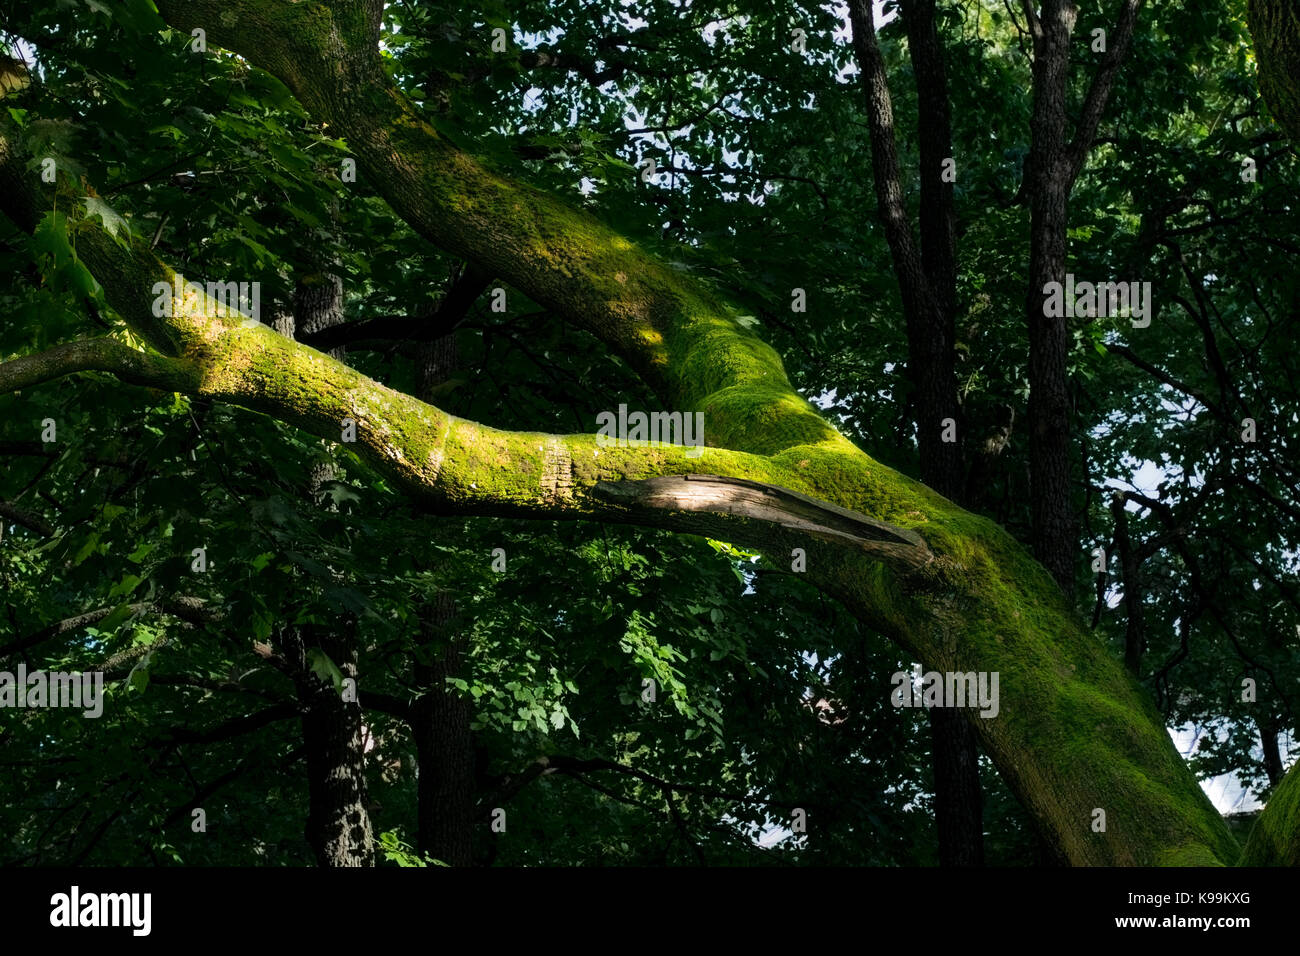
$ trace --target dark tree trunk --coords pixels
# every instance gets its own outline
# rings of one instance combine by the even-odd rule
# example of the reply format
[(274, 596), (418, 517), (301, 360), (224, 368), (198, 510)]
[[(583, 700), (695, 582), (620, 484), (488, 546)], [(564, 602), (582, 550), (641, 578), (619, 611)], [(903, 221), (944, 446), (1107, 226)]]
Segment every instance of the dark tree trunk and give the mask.
[[(426, 644), (441, 645), (438, 658), (430, 665), (416, 665), (416, 682), (425, 689), (411, 708), (411, 728), (416, 744), (418, 767), (418, 820), (417, 849), (452, 866), (467, 866), (473, 863), (475, 760), (471, 723), (473, 715), (470, 701), (447, 685), (447, 679), (461, 675), (463, 639), (454, 632), (455, 602), (451, 594), (437, 594), (422, 608)], [(457, 362), (456, 338), (450, 333), (420, 347), (418, 396), (428, 400), (433, 389), (445, 380)], [(458, 310), (468, 309), (470, 302), (455, 304)], [(439, 313), (450, 305), (445, 299)], [(458, 280), (453, 289), (465, 284)]]
[[(944, 162), (952, 157), (950, 106), (942, 46), (937, 29), (934, 0), (903, 0), (902, 9), (918, 94), (920, 182), (919, 247), (904, 203), (890, 93), (883, 59), (877, 44), (869, 2), (855, 0), (849, 5), (855, 46), (867, 99), (878, 210), (891, 251), (904, 308), (921, 477), (928, 486), (960, 504), (965, 495), (964, 422), (957, 392), (955, 338), (956, 287), (956, 234), (953, 184), (944, 176)], [(979, 865), (983, 859), (982, 803), (976, 735), (965, 714), (929, 710), (940, 859), (943, 865)]]
[[(354, 636), (345, 623), (346, 633), (308, 626), (283, 628), (281, 639), (301, 709), (310, 801), (306, 834), (320, 866), (375, 866), (372, 826), (368, 811), (362, 710), (357, 700), (344, 700), (340, 690), (311, 671), (311, 650), (322, 651), (357, 688), (359, 660)], [(310, 334), (343, 322), (342, 283), (336, 276), (324, 272), (301, 277), (296, 285), (291, 316), (277, 316), (276, 329), (289, 336)], [(308, 492), (315, 499), (324, 483), (334, 478), (337, 469), (324, 461), (312, 470)], [(330, 354), (341, 358), (342, 349)]]
[(287, 629), (282, 635), (283, 652), (293, 670), (299, 704), (306, 755), (310, 802), (306, 833), (319, 865), (327, 867), (369, 867), (375, 864), (373, 837), (367, 806), (361, 708), (358, 702), (346, 700), (333, 683), (312, 673), (309, 652), (316, 647), (333, 661), (346, 679), (357, 680), (357, 652), (351, 635), (335, 636), (307, 627)]
[[(418, 850), (454, 867), (471, 865), (474, 815), (474, 753), (471, 729), (472, 709), (469, 701), (447, 685), (447, 678), (460, 674), (462, 642), (454, 638), (446, 642), (439, 657), (432, 664), (416, 666), (416, 679), (426, 689), (411, 707), (411, 725), (416, 744), (418, 767), (418, 829), (417, 844)], [(439, 595), (426, 606), (427, 636), (440, 644), (448, 635), (447, 626), (456, 612), (451, 595)]]
[(1066, 368), (1070, 334), (1065, 317), (1046, 317), (1044, 288), (1050, 282), (1065, 282), (1069, 194), (1071, 182), (1066, 113), (1070, 37), (1074, 19), (1073, 4), (1059, 0), (1044, 0), (1034, 37), (1033, 87), (1034, 91), (1030, 149), (1026, 171), (1031, 212), (1031, 244), (1027, 308), (1030, 392), (1028, 414), (1033, 550), (1067, 594), (1073, 594), (1077, 540), (1070, 485), (1070, 403)]
[(1270, 785), (1276, 787), (1285, 775), (1285, 769), (1282, 762), (1278, 739), (1281, 728), (1280, 723), (1271, 717), (1256, 718), (1257, 727), (1259, 731), (1262, 749), (1262, 763)]
[(1031, 214), (1029, 286), (1026, 305), (1030, 350), (1029, 364), (1030, 396), (1028, 411), (1031, 488), (1031, 518), (1034, 552), (1068, 595), (1074, 595), (1078, 536), (1071, 491), (1070, 468), (1070, 434), (1072, 413), (1067, 370), (1071, 332), (1066, 318), (1045, 316), (1046, 284), (1065, 281), (1069, 198), (1095, 137), (1118, 72), (1128, 53), (1142, 0), (1118, 0), (1119, 11), (1107, 50), (1091, 82), (1070, 140), (1066, 114), (1071, 36), (1079, 14), (1074, 0), (1042, 0), (1037, 13), (1032, 0), (1021, 0), (1033, 40), (1033, 102), (1030, 149), (1025, 171)]
[[(957, 390), (955, 337), (957, 257), (954, 191), (957, 172), (955, 165), (951, 176), (944, 176), (945, 162), (953, 159), (950, 106), (943, 52), (935, 17), (935, 0), (904, 0), (901, 13), (909, 44), (918, 100), (920, 202), (919, 215), (922, 288), (914, 297), (918, 306), (915, 317), (909, 317), (909, 363), (914, 369), (918, 431), (922, 438), (920, 459), (922, 480), (945, 496), (960, 503), (964, 489), (965, 427)], [(954, 423), (956, 441), (943, 441), (945, 419)]]
[(941, 866), (982, 866), (984, 862), (983, 843), (983, 805), (978, 763), (978, 749), (975, 733), (964, 711), (932, 707), (929, 712), (932, 743), (932, 761), (935, 783), (936, 819), (939, 841), (939, 857)]
[(1126, 613), (1125, 665), (1135, 677), (1140, 677), (1141, 659), (1146, 647), (1141, 585), (1139, 575), (1140, 561), (1129, 536), (1127, 514), (1124, 497), (1116, 497), (1112, 504), (1112, 513), (1114, 517), (1123, 596)]
[[(952, 183), (943, 182), (943, 161), (951, 156), (949, 105), (942, 56), (934, 20), (934, 0), (912, 0), (903, 7), (911, 43), (921, 110), (921, 243), (917, 243), (904, 201), (890, 95), (884, 61), (877, 45), (869, 0), (852, 0), (850, 7), (854, 44), (867, 101), (877, 206), (899, 282), (908, 339), (908, 363), (918, 440), (921, 480), (954, 501), (963, 493), (963, 432), (955, 378), (955, 232)], [(950, 420), (954, 440), (944, 441)]]

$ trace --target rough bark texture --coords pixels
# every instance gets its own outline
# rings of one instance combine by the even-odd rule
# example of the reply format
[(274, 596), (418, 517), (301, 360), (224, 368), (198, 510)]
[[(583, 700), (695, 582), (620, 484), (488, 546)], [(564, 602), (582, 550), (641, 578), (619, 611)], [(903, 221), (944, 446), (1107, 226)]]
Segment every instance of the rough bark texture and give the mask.
[[(136, 378), (266, 412), (323, 437), (337, 436), (341, 417), (358, 421), (357, 453), (416, 500), (459, 513), (563, 518), (583, 516), (683, 529), (788, 556), (794, 545), (808, 549), (809, 578), (931, 670), (1000, 672), (1000, 713), (975, 722), (982, 745), (1056, 852), (1075, 864), (1215, 863), (1235, 860), (1239, 847), (1172, 744), (1148, 698), (1105, 648), (1087, 635), (1052, 579), (1006, 532), (870, 458), (839, 434), (791, 387), (775, 352), (733, 318), (735, 310), (590, 217), (487, 170), (438, 134), (384, 75), (376, 52), (379, 5), (268, 0), (161, 0), (163, 15), (178, 29), (206, 28), (210, 44), (224, 45), (280, 77), (314, 116), (348, 138), (363, 173), (401, 216), (434, 243), (482, 267), (603, 340), (673, 408), (705, 412), (709, 447), (697, 458), (680, 447), (606, 447), (592, 436), (507, 433), (455, 418), (271, 331), (201, 309), (204, 297), (190, 294), (170, 318), (152, 317), (148, 289), (173, 275), (142, 242), (120, 249), (95, 221), (75, 217), (76, 247), (116, 310), (159, 354), (132, 371)], [(820, 536), (801, 527), (728, 513), (725, 500), (693, 512), (595, 495), (596, 485), (704, 472), (785, 488), (921, 539), (922, 546), (893, 547), (853, 534)], [(0, 188), (0, 208), (21, 218), (22, 204), (49, 201), (26, 178), (7, 140), (0, 139), (0, 186), (19, 181), (23, 200)], [(87, 365), (65, 354), (42, 374), (67, 374)], [(61, 180), (60, 209), (76, 209), (78, 184)], [(1095, 807), (1107, 810), (1107, 832), (1090, 830)], [(12, 388), (7, 365), (0, 365), (0, 391)]]
[(970, 867), (984, 865), (983, 832), (983, 801), (978, 764), (979, 752), (976, 734), (970, 720), (961, 710), (941, 708), (929, 709), (933, 769), (935, 784), (935, 816), (938, 835), (940, 865), (947, 867)]
[(1300, 144), (1300, 6), (1293, 0), (1248, 0), (1248, 21), (1255, 44), (1260, 89), (1270, 110), (1294, 143)]
[[(963, 432), (955, 379), (955, 229), (952, 204), (952, 184), (942, 181), (942, 162), (952, 155), (946, 84), (931, 0), (917, 0), (904, 6), (922, 110), (920, 244), (916, 241), (907, 211), (894, 132), (892, 104), (885, 67), (877, 44), (869, 0), (850, 0), (854, 44), (867, 101), (877, 207), (898, 277), (908, 338), (908, 363), (917, 428), (922, 481), (947, 497), (955, 498), (961, 494)], [(956, 427), (956, 441), (944, 441), (945, 423), (949, 418)]]
[[(418, 851), (453, 866), (469, 866), (473, 861), (475, 775), (474, 744), (471, 728), (473, 709), (469, 700), (447, 684), (450, 678), (462, 677), (464, 638), (451, 629), (457, 612), (453, 595), (437, 592), (419, 611), (425, 629), (426, 650), (437, 654), (432, 663), (415, 667), (415, 679), (426, 690), (412, 703), (410, 725), (416, 744), (418, 767)], [(421, 346), (418, 372), (420, 397), (429, 399), (434, 388), (443, 382), (456, 363), (457, 352), (455, 335), (445, 335)], [(448, 308), (445, 299), (439, 311)]]
[(357, 649), (350, 635), (337, 635), (307, 627), (292, 627), (281, 632), (282, 652), (290, 666), (302, 715), (301, 720), (306, 753), (310, 803), (306, 834), (321, 867), (369, 867), (375, 864), (373, 840), (364, 775), (364, 743), (361, 732), (361, 708), (356, 701), (346, 701), (332, 682), (325, 681), (311, 671), (309, 652), (316, 648), (328, 655), (347, 679), (357, 680)]
[(1074, 0), (1043, 0), (1037, 13), (1031, 0), (1022, 0), (1033, 37), (1033, 102), (1030, 149), (1025, 170), (1031, 214), (1031, 250), (1026, 314), (1030, 342), (1028, 427), (1030, 435), (1031, 516), (1035, 554), (1068, 594), (1074, 593), (1078, 539), (1071, 489), (1071, 403), (1066, 364), (1072, 335), (1066, 318), (1045, 316), (1046, 284), (1065, 281), (1070, 193), (1089, 153), (1119, 70), (1127, 55), (1142, 0), (1121, 0), (1110, 46), (1094, 75), (1071, 138), (1066, 117), (1071, 37), (1079, 12)]
[(1070, 336), (1066, 318), (1045, 316), (1045, 284), (1065, 281), (1069, 193), (1070, 189), (1066, 108), (1070, 37), (1074, 20), (1072, 5), (1058, 0), (1044, 0), (1034, 35), (1033, 100), (1030, 149), (1026, 168), (1031, 214), (1029, 289), (1026, 314), (1030, 344), (1028, 414), (1033, 542), (1035, 554), (1067, 593), (1073, 593), (1077, 542), (1070, 487), (1070, 404), (1066, 365)]
[[(285, 656), (294, 670), (292, 675), (303, 716), (302, 721), (310, 799), (307, 835), (320, 866), (374, 866), (375, 860), (372, 829), (368, 809), (362, 710), (357, 701), (344, 701), (339, 690), (310, 672), (312, 650), (327, 655), (355, 685), (358, 679), (358, 651), (351, 636), (334, 628), (289, 626), (281, 630)], [(336, 276), (312, 274), (296, 282), (292, 314), (293, 329), (309, 333), (336, 325), (342, 321), (342, 283)], [(338, 470), (327, 460), (314, 467), (306, 493), (318, 500), (322, 484), (334, 478)]]

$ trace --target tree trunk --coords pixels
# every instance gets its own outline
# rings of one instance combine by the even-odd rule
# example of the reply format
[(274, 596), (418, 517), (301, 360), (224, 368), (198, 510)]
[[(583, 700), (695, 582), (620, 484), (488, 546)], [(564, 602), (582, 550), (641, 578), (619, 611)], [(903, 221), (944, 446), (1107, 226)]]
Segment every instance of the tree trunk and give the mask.
[(1267, 715), (1255, 719), (1260, 738), (1262, 750), (1262, 763), (1271, 787), (1276, 787), (1283, 778), (1284, 770), (1278, 739), (1282, 728), (1280, 723), (1276, 718)]
[(932, 745), (932, 762), (935, 781), (936, 819), (939, 841), (939, 858), (941, 866), (958, 867), (982, 866), (984, 862), (983, 843), (982, 793), (979, 774), (977, 736), (966, 715), (960, 711), (940, 707), (929, 709)]
[(1293, 142), (1300, 145), (1300, 62), (1300, 7), (1292, 0), (1248, 0), (1248, 21), (1255, 44), (1261, 92), (1271, 111)]
[(1031, 142), (1026, 171), (1031, 211), (1029, 286), (1026, 312), (1030, 344), (1028, 417), (1031, 484), (1031, 517), (1035, 555), (1067, 594), (1073, 594), (1077, 540), (1070, 488), (1070, 405), (1067, 376), (1067, 356), (1071, 339), (1066, 318), (1045, 316), (1045, 285), (1065, 281), (1069, 194), (1071, 186), (1066, 117), (1070, 37), (1074, 19), (1073, 4), (1065, 0), (1044, 0), (1034, 41)]
[(417, 746), (419, 815), (417, 846), (421, 852), (453, 866), (471, 866), (474, 817), (474, 751), (470, 725), (473, 710), (468, 699), (447, 685), (447, 679), (460, 675), (462, 640), (447, 637), (446, 627), (456, 612), (451, 595), (438, 595), (425, 610), (428, 615), (426, 637), (447, 641), (433, 664), (416, 666), (416, 681), (428, 689), (412, 704), (411, 725)]
[(333, 661), (346, 679), (357, 680), (357, 651), (351, 635), (339, 637), (308, 627), (286, 629), (281, 636), (283, 653), (294, 671), (294, 682), (302, 714), (302, 728), (306, 753), (310, 803), (306, 833), (319, 865), (326, 867), (369, 867), (375, 864), (373, 836), (367, 806), (367, 790), (364, 775), (364, 743), (361, 731), (362, 710), (355, 700), (347, 701), (333, 684), (312, 673), (310, 651), (317, 648)]
[[(964, 430), (955, 374), (956, 249), (953, 183), (945, 179), (943, 164), (952, 156), (950, 107), (942, 47), (936, 28), (934, 0), (906, 0), (902, 5), (903, 22), (909, 39), (919, 105), (921, 203), (919, 250), (904, 206), (892, 104), (884, 62), (878, 48), (870, 4), (865, 0), (852, 0), (850, 11), (855, 45), (868, 106), (877, 204), (899, 283), (907, 332), (911, 399), (917, 429), (920, 472), (924, 483), (952, 500), (961, 501), (965, 491)], [(983, 859), (982, 803), (976, 737), (964, 715), (930, 709), (929, 714), (934, 774), (936, 821), (942, 865), (978, 865)]]
[[(410, 726), (416, 743), (418, 767), (418, 851), (455, 867), (473, 864), (474, 792), (474, 751), (471, 725), (473, 710), (470, 701), (447, 684), (448, 679), (461, 676), (464, 639), (451, 628), (457, 610), (452, 594), (437, 593), (421, 609), (426, 650), (439, 643), (436, 661), (415, 667), (416, 683), (426, 689), (412, 705)], [(455, 334), (436, 339), (420, 348), (418, 367), (419, 395), (427, 399), (454, 367), (457, 357)]]
[(1120, 578), (1123, 589), (1123, 600), (1126, 612), (1125, 665), (1137, 679), (1141, 676), (1141, 660), (1146, 648), (1145, 628), (1140, 577), (1140, 563), (1133, 544), (1129, 536), (1127, 513), (1124, 498), (1118, 495), (1112, 503), (1111, 509), (1115, 524), (1118, 555), (1108, 556), (1108, 560), (1118, 560), (1120, 567)]
[[(325, 654), (356, 687), (358, 654), (354, 638), (326, 628), (290, 626), (284, 629), (285, 655), (295, 669), (293, 677), (301, 708), (310, 798), (307, 835), (320, 866), (373, 866), (375, 862), (372, 828), (368, 810), (362, 711), (356, 698), (346, 702), (338, 689), (311, 672), (310, 652), (317, 650)], [(343, 322), (342, 280), (328, 273), (312, 273), (299, 278), (295, 288), (290, 334), (310, 334)], [(322, 484), (333, 479), (338, 471), (328, 460), (313, 467), (307, 492), (312, 500), (318, 500)], [(336, 359), (343, 354), (342, 348), (331, 353)]]

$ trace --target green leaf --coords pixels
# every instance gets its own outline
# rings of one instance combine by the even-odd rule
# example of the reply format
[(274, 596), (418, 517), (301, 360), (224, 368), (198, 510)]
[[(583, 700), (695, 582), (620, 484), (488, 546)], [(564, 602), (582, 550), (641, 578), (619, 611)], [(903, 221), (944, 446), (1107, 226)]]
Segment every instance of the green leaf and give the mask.
[(130, 603), (122, 603), (98, 623), (98, 629), (105, 634), (111, 633), (119, 626), (132, 616), (133, 612)]
[(318, 648), (310, 648), (307, 652), (310, 670), (322, 680), (328, 683), (332, 683), (336, 691), (342, 690), (343, 675), (341, 671), (328, 655)]
[(132, 574), (128, 574), (116, 585), (111, 589), (108, 596), (111, 598), (127, 595), (135, 590), (142, 580), (139, 576)]
[(150, 673), (148, 666), (141, 666), (132, 670), (128, 679), (128, 686), (131, 691), (137, 692), (141, 692), (145, 691), (149, 683)]
[(105, 229), (118, 245), (124, 248), (128, 245), (127, 240), (130, 234), (130, 227), (126, 220), (118, 214), (106, 203), (97, 197), (89, 196), (84, 199), (87, 219), (97, 216), (102, 220)]
[(72, 559), (72, 565), (75, 566), (79, 565), (87, 559), (91, 554), (95, 552), (100, 540), (99, 532), (92, 532)]
[(156, 547), (158, 542), (144, 542), (132, 553), (126, 557), (131, 563), (140, 564)]

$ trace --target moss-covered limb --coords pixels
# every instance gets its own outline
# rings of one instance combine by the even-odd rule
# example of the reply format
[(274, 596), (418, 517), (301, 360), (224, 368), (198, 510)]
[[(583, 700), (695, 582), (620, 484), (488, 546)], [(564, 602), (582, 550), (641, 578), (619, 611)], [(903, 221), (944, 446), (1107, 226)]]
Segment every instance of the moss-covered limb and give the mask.
[(5, 394), (78, 372), (89, 371), (109, 372), (126, 382), (173, 391), (187, 390), (195, 385), (192, 370), (183, 363), (138, 351), (115, 339), (102, 337), (59, 344), (39, 353), (18, 357), (0, 364), (0, 394)]
[[(1202, 858), (1229, 864), (1240, 850), (1217, 812), (1192, 777), (1145, 693), (1103, 644), (1078, 623), (1048, 576), (1016, 543), (969, 516), (961, 529), (917, 528), (940, 556), (924, 571), (924, 585), (881, 566), (847, 562), (822, 577), (852, 611), (894, 635), (908, 652), (928, 669), (944, 672), (998, 672), (999, 704), (996, 716), (974, 718), (973, 723), (995, 765), (1038, 822), (1041, 834), (1071, 863), (1094, 865), (1160, 865), (1171, 848), (1195, 848)], [(1097, 809), (1105, 812), (1105, 831), (1094, 831)], [(956, 533), (963, 544), (943, 540)]]
[[(990, 755), (1066, 858), (1078, 863), (1155, 863), (1167, 847), (1191, 847), (1195, 856), (1232, 859), (1237, 849), (1181, 760), (1142, 694), (1103, 647), (1084, 635), (1047, 575), (997, 525), (971, 516), (857, 453), (806, 445), (768, 458), (723, 449), (703, 448), (697, 458), (682, 447), (601, 447), (594, 437), (506, 433), (461, 420), (370, 380), (351, 368), (259, 326), (179, 310), (175, 336), (185, 349), (178, 358), (159, 360), (188, 371), (173, 387), (267, 412), (322, 436), (339, 438), (344, 417), (357, 421), (356, 450), (416, 498), (439, 510), (546, 517), (589, 516), (708, 533), (762, 549), (778, 562), (788, 561), (793, 547), (806, 549), (809, 578), (840, 594), (863, 620), (893, 636), (930, 669), (1000, 672), (999, 714), (977, 723)], [(118, 311), (130, 320), (151, 300), (142, 291), (164, 265), (114, 243), (100, 228), (78, 225), (78, 247)], [(917, 553), (919, 540), (935, 557), (924, 564), (883, 555), (874, 547), (887, 543)], [(708, 510), (701, 510), (699, 496), (662, 476), (715, 475), (702, 483)], [(1092, 812), (1099, 807), (1107, 812), (1107, 832), (1092, 833)]]
[(1277, 786), (1253, 826), (1240, 861), (1242, 866), (1300, 866), (1300, 762), (1297, 762)]
[(1300, 146), (1300, 5), (1293, 0), (1248, 0), (1248, 22), (1254, 41), (1261, 91), (1271, 112), (1295, 144)]
[[(402, 216), (435, 244), (466, 258), (597, 335), (622, 355), (671, 407), (705, 411), (707, 442), (760, 456), (741, 460), (713, 450), (692, 468), (786, 487), (920, 534), (936, 558), (920, 573), (908, 573), (815, 539), (808, 552), (810, 578), (841, 596), (862, 619), (902, 642), (927, 668), (997, 671), (1002, 675), (1000, 714), (978, 723), (988, 751), (1050, 839), (1075, 863), (1157, 863), (1173, 849), (1187, 858), (1231, 860), (1238, 848), (1181, 760), (1149, 703), (1108, 653), (1081, 631), (1051, 580), (1003, 531), (954, 507), (923, 487), (873, 461), (836, 433), (789, 385), (777, 354), (735, 322), (729, 306), (598, 222), (536, 190), (505, 180), (447, 142), (381, 74), (369, 25), (338, 15), (356, 7), (268, 0), (159, 0), (164, 17), (183, 30), (204, 25), (211, 41), (234, 50), (280, 77), (314, 116), (348, 138), (364, 175)], [(647, 477), (646, 462), (600, 460), (565, 442), (579, 488), (612, 466), (623, 480)], [(509, 440), (487, 434), (482, 445), (458, 447), (447, 459), (491, 460)], [(773, 557), (809, 538), (777, 523), (762, 533)], [(680, 474), (681, 461), (665, 458), (655, 465), (661, 474)], [(1092, 832), (1095, 809), (1107, 811), (1107, 831)], [(732, 518), (737, 535), (753, 532), (760, 523)]]
[(791, 446), (834, 440), (834, 429), (789, 386), (780, 358), (767, 344), (735, 322), (733, 309), (703, 286), (647, 253), (592, 217), (540, 191), (499, 176), (442, 137), (383, 73), (373, 32), (357, 25), (351, 4), (163, 0), (158, 6), (169, 23), (185, 31), (203, 26), (210, 40), (235, 51), (281, 78), (312, 115), (346, 137), (357, 158), (358, 172), (418, 231), (439, 246), (474, 263), (601, 338), (620, 354), (671, 408), (705, 412), (710, 444), (765, 454)]
[(630, 512), (664, 510), (686, 517), (705, 513), (723, 515), (767, 527), (777, 526), (802, 535), (869, 554), (906, 572), (924, 568), (935, 558), (919, 535), (783, 488), (746, 479), (713, 475), (689, 474), (619, 482), (598, 482), (591, 491), (594, 498), (620, 505)]
[[(678, 448), (600, 448), (591, 436), (519, 435), (459, 421), (238, 316), (214, 312), (202, 293), (184, 297), (170, 316), (154, 316), (148, 289), (172, 273), (138, 242), (119, 247), (95, 224), (75, 223), (77, 247), (121, 316), (192, 372), (192, 391), (259, 409), (327, 437), (337, 437), (347, 416), (358, 422), (356, 450), (410, 493), (434, 506), (471, 513), (598, 516), (714, 533), (763, 548), (777, 561), (787, 561), (792, 547), (806, 547), (809, 578), (842, 597), (864, 621), (899, 640), (927, 668), (1000, 673), (1000, 713), (978, 723), (989, 753), (1050, 838), (1073, 863), (1157, 863), (1170, 848), (1223, 860), (1236, 856), (1235, 844), (1179, 757), (1150, 705), (1105, 649), (1088, 641), (1049, 578), (999, 527), (962, 512), (926, 488), (876, 463), (839, 435), (790, 389), (775, 353), (732, 321), (725, 305), (603, 227), (547, 197), (494, 176), (441, 140), (393, 91), (347, 61), (351, 45), (332, 63), (341, 35), (329, 9), (317, 3), (282, 4), (271, 1), (256, 8), (304, 18), (292, 40), (263, 24), (262, 41), (286, 48), (266, 61), (294, 74), (298, 95), (351, 139), (370, 174), (426, 233), (605, 336), (672, 400), (704, 410), (710, 444), (699, 459)], [(699, 471), (788, 489), (866, 516), (896, 535), (917, 534), (935, 557), (918, 570), (799, 526), (837, 527), (825, 513), (746, 515), (666, 507), (595, 495), (599, 487)], [(238, 28), (245, 5), (196, 1), (185, 8), (208, 9), (215, 43), (228, 21)], [(1107, 832), (1092, 833), (1092, 811), (1107, 810)], [(374, 89), (349, 89), (359, 76)], [(375, 108), (359, 116), (359, 101)]]

